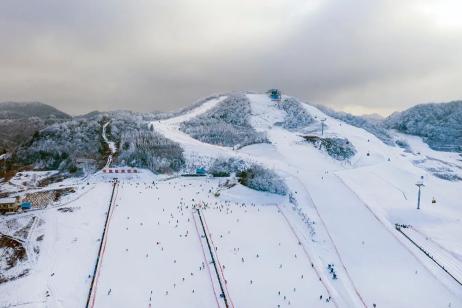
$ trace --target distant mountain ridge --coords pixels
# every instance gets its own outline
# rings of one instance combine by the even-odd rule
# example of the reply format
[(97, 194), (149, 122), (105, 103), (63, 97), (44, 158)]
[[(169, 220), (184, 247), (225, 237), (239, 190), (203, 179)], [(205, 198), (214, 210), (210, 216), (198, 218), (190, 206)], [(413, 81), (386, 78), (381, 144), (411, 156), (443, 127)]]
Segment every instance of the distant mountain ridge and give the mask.
[(453, 101), (446, 103), (436, 103), (420, 104), (401, 112), (395, 112), (383, 121), (384, 126), (390, 129), (395, 129), (400, 132), (412, 135), (420, 136), (433, 150), (446, 151), (462, 152), (462, 101)]
[(321, 105), (316, 105), (316, 107), (322, 111), (327, 115), (334, 118), (345, 122), (353, 126), (361, 128), (365, 130), (374, 135), (386, 144), (390, 145), (394, 145), (394, 141), (391, 135), (388, 131), (388, 129), (384, 126), (382, 121), (376, 118), (372, 119), (370, 117), (353, 115), (345, 112), (339, 112), (332, 109), (328, 107)]
[(2, 102), (0, 105), (0, 153), (13, 150), (14, 148), (30, 139), (34, 133), (52, 124), (72, 119), (71, 116), (49, 105), (38, 102), (26, 102), (22, 103), (18, 102)]
[(394, 145), (395, 141), (390, 130), (394, 129), (399, 132), (407, 134), (421, 137), (432, 149), (440, 151), (462, 152), (462, 101), (454, 101), (445, 103), (432, 103), (420, 104), (403, 111), (394, 113), (388, 117), (380, 119), (380, 117), (367, 115), (361, 116), (354, 115), (344, 112), (339, 112), (322, 105), (315, 106), (326, 114), (332, 117), (343, 121), (351, 125), (364, 129), (373, 134), (385, 143), (389, 145)]
[[(14, 162), (20, 165), (34, 166), (39, 169), (66, 169), (73, 168), (77, 158), (90, 158), (99, 163), (104, 160), (106, 150), (101, 139), (101, 127), (103, 122), (111, 121), (109, 134), (121, 149), (119, 159), (129, 165), (136, 166), (140, 160), (143, 166), (153, 164), (162, 165), (160, 169), (177, 169), (181, 156), (179, 151), (175, 150), (175, 143), (163, 139), (153, 132), (148, 131), (147, 123), (180, 115), (185, 111), (192, 110), (207, 101), (219, 97), (213, 95), (177, 112), (169, 113), (139, 113), (128, 111), (93, 112), (73, 117), (51, 106), (39, 102), (25, 103), (16, 103), (12, 102), (0, 103), (0, 153), (11, 152)], [(401, 146), (399, 136), (391, 130), (422, 137), (433, 150), (462, 152), (462, 101), (446, 103), (418, 105), (402, 112), (398, 112), (384, 119), (374, 116), (358, 116), (336, 111), (321, 105), (315, 106), (326, 115), (365, 130), (374, 135), (389, 146)], [(239, 146), (266, 141), (244, 119), (252, 114), (246, 98), (240, 94), (227, 94), (229, 98), (208, 112), (182, 123), (181, 130), (189, 133), (199, 139), (224, 146)], [(281, 102), (280, 108), (286, 115), (283, 122), (276, 124), (288, 129), (309, 125), (314, 119), (308, 114), (304, 115), (299, 101), (290, 97)], [(164, 154), (174, 150), (179, 154), (170, 156), (178, 158), (174, 164), (169, 164), (169, 160), (153, 153), (151, 149), (157, 149), (165, 146)], [(165, 166), (156, 161), (152, 163), (151, 158), (162, 160)]]
[(46, 104), (39, 102), (0, 102), (0, 119), (20, 119), (32, 117), (36, 117), (44, 119), (48, 118), (53, 117), (61, 119), (70, 119), (71, 116), (61, 111), (56, 108)]

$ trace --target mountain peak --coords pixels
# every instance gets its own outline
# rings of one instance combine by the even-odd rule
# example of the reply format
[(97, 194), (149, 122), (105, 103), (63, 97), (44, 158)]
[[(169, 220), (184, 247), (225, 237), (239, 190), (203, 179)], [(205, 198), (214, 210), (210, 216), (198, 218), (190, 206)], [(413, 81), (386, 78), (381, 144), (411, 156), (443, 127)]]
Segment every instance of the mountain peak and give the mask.
[(0, 102), (0, 119), (20, 119), (32, 117), (36, 117), (44, 119), (52, 117), (62, 119), (68, 119), (72, 117), (56, 108), (44, 103), (38, 102)]

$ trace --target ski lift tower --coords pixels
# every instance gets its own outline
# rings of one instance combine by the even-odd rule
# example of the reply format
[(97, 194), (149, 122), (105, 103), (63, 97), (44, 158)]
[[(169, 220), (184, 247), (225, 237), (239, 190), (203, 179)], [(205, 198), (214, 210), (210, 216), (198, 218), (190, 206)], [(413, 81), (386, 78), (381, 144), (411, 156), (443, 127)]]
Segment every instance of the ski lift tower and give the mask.
[(416, 184), (417, 187), (418, 185), (418, 192), (417, 207), (418, 211), (420, 209), (420, 205), (421, 191), (421, 187), (424, 186), (425, 186), (423, 182), (423, 177), (422, 175), (420, 179)]
[(321, 122), (322, 135), (321, 133), (322, 137), (323, 136), (324, 126), (325, 125), (324, 122), (328, 119), (325, 118), (320, 120)]

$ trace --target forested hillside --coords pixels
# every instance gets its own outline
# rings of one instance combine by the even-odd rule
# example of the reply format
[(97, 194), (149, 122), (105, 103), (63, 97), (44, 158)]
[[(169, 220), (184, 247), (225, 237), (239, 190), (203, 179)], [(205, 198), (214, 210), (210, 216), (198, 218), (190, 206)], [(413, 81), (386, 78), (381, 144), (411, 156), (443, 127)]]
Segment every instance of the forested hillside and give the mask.
[(71, 117), (65, 113), (60, 111), (53, 107), (39, 102), (25, 103), (5, 102), (0, 104), (0, 154), (12, 150), (20, 144), (29, 140), (35, 132), (55, 123), (58, 123), (70, 119)]
[(403, 133), (420, 136), (433, 149), (443, 151), (453, 151), (458, 152), (462, 151), (462, 101), (454, 101), (447, 103), (434, 103), (417, 105), (405, 111), (395, 113), (385, 119), (384, 123), (386, 127), (398, 130)]

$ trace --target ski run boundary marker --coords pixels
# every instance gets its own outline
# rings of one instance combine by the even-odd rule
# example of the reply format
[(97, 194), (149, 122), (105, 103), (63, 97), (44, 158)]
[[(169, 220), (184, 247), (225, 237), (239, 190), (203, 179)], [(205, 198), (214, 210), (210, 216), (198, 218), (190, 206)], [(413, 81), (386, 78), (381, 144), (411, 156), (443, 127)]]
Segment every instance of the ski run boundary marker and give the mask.
[(112, 207), (115, 200), (114, 196), (118, 185), (117, 181), (113, 182), (113, 187), (109, 204), (105, 223), (101, 239), (97, 257), (90, 287), (86, 305), (86, 308), (89, 308), (94, 306), (96, 295), (97, 284), (103, 257), (106, 245), (106, 236), (113, 207)]

